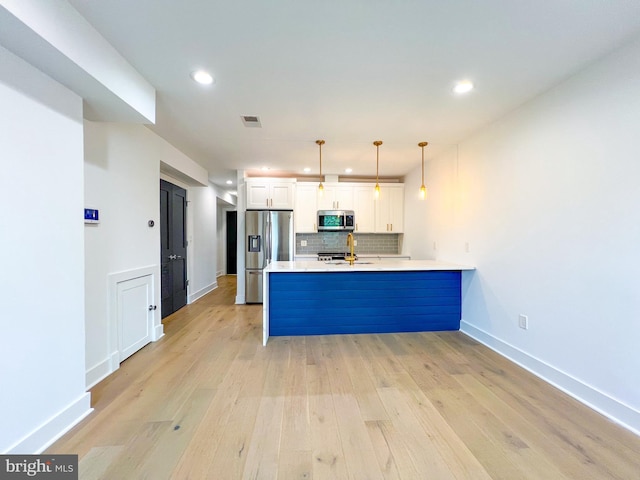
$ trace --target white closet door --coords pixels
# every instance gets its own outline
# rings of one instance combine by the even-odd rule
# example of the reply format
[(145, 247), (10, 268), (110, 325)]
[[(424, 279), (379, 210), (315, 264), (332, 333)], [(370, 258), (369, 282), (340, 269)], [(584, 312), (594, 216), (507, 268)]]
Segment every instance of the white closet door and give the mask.
[(143, 276), (117, 283), (117, 310), (118, 332), (118, 347), (121, 362), (146, 345), (151, 342), (151, 327), (153, 319), (153, 310), (148, 309), (153, 303), (152, 275)]

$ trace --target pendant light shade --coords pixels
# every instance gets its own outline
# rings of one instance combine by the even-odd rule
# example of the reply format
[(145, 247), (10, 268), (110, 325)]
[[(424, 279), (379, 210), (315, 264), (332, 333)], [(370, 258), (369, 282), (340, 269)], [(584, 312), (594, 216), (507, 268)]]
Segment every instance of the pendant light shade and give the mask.
[(380, 193), (379, 178), (379, 147), (384, 142), (380, 141), (374, 141), (373, 143), (376, 147), (376, 183), (374, 193), (376, 199), (379, 198)]
[(426, 197), (427, 191), (424, 182), (424, 149), (428, 144), (428, 142), (420, 142), (417, 146), (421, 147), (422, 153), (422, 173), (421, 178), (420, 197), (423, 201)]
[(322, 195), (324, 189), (322, 181), (322, 145), (326, 142), (323, 140), (316, 140), (316, 143), (319, 147), (319, 168), (320, 182), (318, 186), (318, 191), (320, 195)]

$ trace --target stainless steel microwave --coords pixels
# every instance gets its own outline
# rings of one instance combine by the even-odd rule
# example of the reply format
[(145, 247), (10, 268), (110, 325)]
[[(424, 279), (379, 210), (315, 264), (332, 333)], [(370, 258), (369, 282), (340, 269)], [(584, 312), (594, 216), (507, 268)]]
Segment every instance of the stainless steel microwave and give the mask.
[(355, 218), (354, 211), (350, 210), (319, 210), (317, 213), (317, 219), (318, 231), (353, 231), (355, 227)]

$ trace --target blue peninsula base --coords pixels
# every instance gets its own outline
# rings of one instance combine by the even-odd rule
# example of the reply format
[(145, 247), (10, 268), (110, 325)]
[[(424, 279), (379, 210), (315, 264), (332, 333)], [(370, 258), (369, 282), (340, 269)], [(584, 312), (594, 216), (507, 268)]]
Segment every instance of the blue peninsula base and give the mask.
[(268, 284), (269, 305), (268, 310), (268, 334), (273, 336), (376, 333), (459, 330), (461, 317), (461, 271), (355, 271), (351, 272), (277, 272), (269, 275)]

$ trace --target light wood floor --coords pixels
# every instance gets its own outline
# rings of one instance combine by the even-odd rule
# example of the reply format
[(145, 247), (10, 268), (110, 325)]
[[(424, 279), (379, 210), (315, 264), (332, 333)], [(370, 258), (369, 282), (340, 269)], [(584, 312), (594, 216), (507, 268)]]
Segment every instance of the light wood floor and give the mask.
[(324, 479), (634, 479), (640, 478), (640, 438), (617, 426), (459, 332), (271, 338), (266, 348), (261, 345), (261, 306), (234, 306), (235, 277), (219, 277), (219, 289), (166, 319), (164, 338), (144, 348), (122, 364), (120, 369), (91, 390), (95, 412), (56, 443), (46, 453), (79, 453), (81, 479)]

